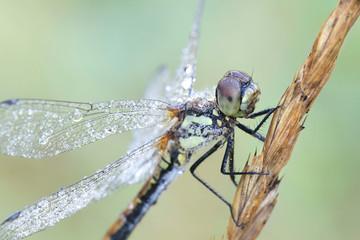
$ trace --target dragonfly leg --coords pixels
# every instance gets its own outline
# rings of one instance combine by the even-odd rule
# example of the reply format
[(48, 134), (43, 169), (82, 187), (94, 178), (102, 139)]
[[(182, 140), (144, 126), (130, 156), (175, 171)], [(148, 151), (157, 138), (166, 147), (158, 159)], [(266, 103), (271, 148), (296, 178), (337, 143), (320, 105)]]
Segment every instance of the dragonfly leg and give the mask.
[[(228, 140), (227, 145), (223, 159), (220, 172), (225, 175), (229, 175), (232, 181), (235, 185), (236, 186), (238, 185), (235, 180), (235, 176), (238, 175), (250, 175), (254, 174), (263, 175), (269, 175), (269, 172), (257, 172), (253, 171), (245, 172), (237, 172), (233, 170), (234, 154), (234, 137), (235, 136), (231, 135)], [(229, 171), (226, 170), (226, 167), (229, 163)]]
[(191, 165), (193, 166), (190, 167), (190, 171), (193, 176), (208, 189), (214, 194), (228, 206), (231, 208), (231, 204), (227, 201), (211, 187), (203, 180), (199, 177), (196, 175), (195, 171), (199, 165), (213, 153), (222, 145), (222, 141), (219, 141), (210, 149), (203, 155)]
[(278, 108), (280, 107), (278, 106), (274, 108), (272, 108), (266, 109), (259, 112), (255, 113), (249, 115), (248, 118), (254, 118), (259, 116), (266, 115), (256, 127), (255, 129), (251, 129), (244, 125), (238, 122), (237, 121), (236, 126), (245, 132), (264, 142), (265, 141), (265, 137), (258, 133), (257, 132), (260, 128), (274, 111)]
[[(235, 180), (235, 175), (230, 173), (233, 172), (234, 172), (234, 143), (233, 145), (234, 139), (234, 131), (233, 131), (228, 140), (227, 145), (225, 151), (224, 157), (222, 163), (221, 169), (221, 173), (231, 176), (230, 177), (231, 180), (234, 184), (236, 188), (238, 185), (238, 184)], [(227, 161), (229, 165), (229, 172), (226, 172), (226, 169)], [(227, 160), (228, 158), (228, 161)]]
[(222, 201), (229, 207), (231, 214), (231, 216), (233, 220), (237, 227), (240, 227), (246, 225), (243, 223), (239, 224), (236, 220), (232, 210), (232, 208), (231, 204), (227, 201), (218, 193), (203, 180), (195, 174), (195, 171), (199, 165), (213, 153), (222, 145), (222, 141), (219, 141), (210, 149), (202, 156), (197, 160), (195, 162), (190, 168), (190, 171), (194, 177), (208, 189)]
[(262, 110), (258, 112), (249, 114), (247, 117), (248, 118), (256, 118), (256, 117), (264, 115), (270, 113), (270, 114), (278, 108), (280, 106), (278, 106), (274, 108), (270, 108)]

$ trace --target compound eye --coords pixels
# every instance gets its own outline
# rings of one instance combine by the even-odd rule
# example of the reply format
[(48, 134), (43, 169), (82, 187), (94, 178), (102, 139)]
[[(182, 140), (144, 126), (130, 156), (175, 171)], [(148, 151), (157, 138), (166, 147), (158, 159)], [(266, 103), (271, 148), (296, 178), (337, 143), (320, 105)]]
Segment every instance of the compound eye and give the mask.
[(259, 101), (258, 96), (260, 93), (260, 91), (257, 85), (256, 84), (251, 82), (245, 89), (242, 99), (240, 108), (241, 109), (239, 110), (247, 114), (244, 115), (247, 115), (253, 112), (255, 108), (255, 104)]
[(226, 72), (224, 76), (227, 77), (233, 78), (242, 79), (249, 77), (249, 75), (247, 73), (239, 71), (230, 71)]
[(216, 100), (219, 108), (225, 115), (232, 116), (237, 116), (238, 113), (240, 108), (241, 102), (241, 83), (236, 79), (232, 77), (225, 75), (225, 77), (220, 80), (216, 89)]
[(220, 81), (216, 89), (216, 101), (219, 108), (221, 112), (228, 116), (243, 118), (247, 118), (254, 110), (255, 106), (259, 99), (258, 96), (260, 94), (260, 90), (257, 85), (253, 82), (251, 77), (247, 73), (240, 71), (228, 71)]

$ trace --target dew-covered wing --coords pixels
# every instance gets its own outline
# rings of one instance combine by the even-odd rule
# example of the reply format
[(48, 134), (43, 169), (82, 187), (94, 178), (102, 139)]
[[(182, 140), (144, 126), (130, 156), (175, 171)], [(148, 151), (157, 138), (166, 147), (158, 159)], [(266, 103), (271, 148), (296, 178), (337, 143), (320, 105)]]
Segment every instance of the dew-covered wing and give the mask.
[(167, 66), (163, 65), (158, 68), (155, 73), (150, 80), (146, 88), (144, 95), (144, 99), (154, 99), (163, 101), (167, 101), (166, 96), (166, 88), (170, 83), (171, 78), (170, 77), (170, 71)]
[[(165, 88), (169, 83), (170, 77), (170, 73), (169, 69), (165, 66), (160, 66), (157, 70), (153, 77), (151, 78), (144, 94), (144, 99), (154, 99), (159, 100), (166, 101), (166, 93)], [(134, 149), (139, 146), (140, 146), (149, 140), (166, 132), (167, 126), (158, 125), (151, 128), (146, 128), (138, 129), (133, 131), (133, 139), (128, 149)]]
[(136, 100), (110, 101), (94, 103), (83, 103), (60, 101), (36, 100), (20, 100), (15, 99), (6, 101), (0, 103), (0, 153), (15, 156), (34, 158), (43, 158), (52, 156), (67, 151), (75, 149), (87, 144), (120, 132), (164, 124), (168, 122), (172, 116), (167, 104), (161, 101), (149, 100)]
[(13, 214), (0, 224), (0, 240), (21, 239), (55, 224), (61, 220), (70, 216), (79, 210), (85, 207), (92, 202), (102, 199), (115, 190), (123, 185), (132, 184), (143, 180), (152, 173), (155, 163), (159, 159), (158, 146), (159, 137), (146, 144), (109, 165), (105, 168), (88, 177), (86, 177), (82, 180), (40, 200), (34, 204), (29, 206), (24, 209)]
[(196, 61), (196, 55), (198, 47), (198, 43), (200, 31), (200, 26), (203, 8), (204, 6), (204, 1), (200, 1), (199, 6), (197, 10), (196, 17), (191, 29), (190, 36), (189, 40), (185, 48), (183, 49), (181, 57), (181, 61), (177, 69), (175, 77), (173, 81), (166, 86), (166, 96), (168, 101), (172, 104), (177, 104), (185, 102), (189, 97), (192, 93), (193, 89), (192, 88), (195, 81)]

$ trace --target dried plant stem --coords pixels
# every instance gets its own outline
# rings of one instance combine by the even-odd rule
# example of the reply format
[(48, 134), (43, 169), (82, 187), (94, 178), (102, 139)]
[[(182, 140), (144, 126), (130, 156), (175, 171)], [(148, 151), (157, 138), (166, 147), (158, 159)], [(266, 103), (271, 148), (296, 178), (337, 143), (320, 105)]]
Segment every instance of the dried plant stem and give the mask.
[(289, 159), (306, 117), (305, 116), (309, 111), (319, 93), (329, 78), (334, 67), (341, 46), (348, 32), (358, 17), (360, 12), (360, 0), (342, 0), (330, 15), (323, 25), (315, 41), (310, 54), (305, 60), (299, 71), (291, 84), (287, 89), (278, 104), (281, 107), (275, 112), (267, 134), (263, 149), (260, 155), (254, 157), (250, 165), (245, 166), (244, 171), (270, 171), (270, 175), (266, 176), (256, 175), (245, 175), (241, 178), (233, 204), (233, 212), (239, 223), (245, 223), (245, 227), (237, 227), (230, 217), (227, 233), (229, 239), (256, 239), (269, 217), (276, 203), (277, 195), (277, 189), (280, 182), (279, 175), (281, 169), (285, 166)]

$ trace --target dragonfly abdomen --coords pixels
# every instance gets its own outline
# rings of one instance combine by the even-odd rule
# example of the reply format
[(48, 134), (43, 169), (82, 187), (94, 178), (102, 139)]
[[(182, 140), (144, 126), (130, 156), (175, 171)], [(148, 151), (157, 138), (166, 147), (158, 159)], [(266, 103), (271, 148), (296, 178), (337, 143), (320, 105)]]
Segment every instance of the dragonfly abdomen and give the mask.
[(185, 151), (179, 146), (177, 142), (172, 139), (173, 133), (169, 132), (161, 138), (158, 146), (159, 150), (158, 155), (159, 160), (157, 165), (155, 167), (154, 172), (148, 179), (137, 195), (128, 206), (118, 219), (108, 231), (104, 237), (103, 240), (114, 239), (125, 239), (129, 236), (133, 229), (146, 213), (151, 206), (156, 203), (157, 200), (160, 195), (175, 178), (184, 171), (186, 163), (190, 157), (190, 152)]

